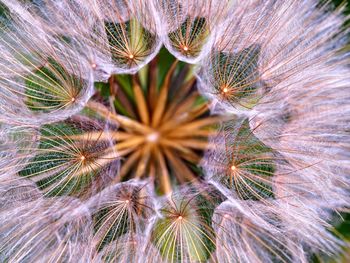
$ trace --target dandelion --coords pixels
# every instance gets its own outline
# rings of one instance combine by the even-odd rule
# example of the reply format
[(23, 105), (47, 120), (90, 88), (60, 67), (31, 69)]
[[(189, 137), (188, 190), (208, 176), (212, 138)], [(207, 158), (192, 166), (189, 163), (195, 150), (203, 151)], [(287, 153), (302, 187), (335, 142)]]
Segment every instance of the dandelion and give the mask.
[(159, 27), (152, 15), (153, 6), (141, 1), (97, 1), (93, 0), (85, 1), (76, 0), (72, 1), (44, 1), (44, 5), (34, 9), (30, 12), (38, 16), (43, 26), (51, 36), (63, 43), (72, 46), (76, 46), (79, 51), (79, 55), (73, 58), (77, 65), (83, 59), (87, 65), (95, 73), (95, 80), (106, 80), (111, 74), (130, 73), (135, 73), (155, 56), (159, 50), (162, 44), (157, 33)]
[[(84, 255), (89, 252), (89, 248), (84, 247), (86, 243), (91, 235), (89, 225), (88, 211), (82, 207), (77, 200), (71, 199), (56, 200), (54, 199), (42, 199), (40, 198), (31, 202), (17, 204), (17, 208), (4, 210), (1, 215), (2, 220), (1, 233), (1, 252), (0, 256), (3, 261), (10, 261), (19, 262), (29, 260), (34, 261), (38, 261), (42, 260), (47, 262), (61, 260), (66, 260), (73, 261), (78, 258), (84, 258), (88, 260), (89, 256)], [(13, 218), (13, 220), (6, 220), (6, 218)], [(31, 217), (35, 214), (35, 218)]]
[[(207, 136), (214, 132), (213, 126), (221, 120), (218, 116), (208, 116), (208, 103), (202, 100), (195, 88), (195, 80), (188, 67), (180, 69), (177, 61), (173, 61), (161, 84), (159, 84), (160, 91), (158, 92), (157, 82), (161, 82), (156, 75), (158, 68), (151, 66), (149, 73), (148, 95), (144, 93), (140, 81), (136, 76), (128, 80), (129, 84), (123, 86), (122, 79), (115, 78), (110, 79), (110, 89), (116, 89), (116, 106), (123, 109), (124, 115), (114, 114), (101, 104), (89, 103), (89, 107), (102, 116), (108, 116), (119, 124), (119, 137), (116, 145), (119, 155), (125, 158), (118, 176), (120, 181), (127, 177), (144, 178), (151, 178), (156, 181), (156, 187), (158, 191), (165, 193), (171, 192), (172, 183), (171, 172), (175, 176), (178, 183), (190, 182), (197, 178), (192, 168), (188, 167), (187, 162), (198, 163), (201, 157), (200, 153), (207, 148)], [(128, 98), (127, 92), (128, 86), (132, 91), (135, 97), (133, 101)], [(181, 92), (174, 99), (170, 100), (177, 92)], [(176, 79), (178, 77), (184, 77), (183, 81)], [(136, 107), (132, 107), (132, 103), (136, 103)]]
[[(3, 122), (36, 123), (47, 123), (62, 120), (79, 111), (84, 107), (84, 103), (91, 97), (93, 85), (92, 74), (88, 74), (85, 69), (85, 65), (75, 66), (70, 56), (77, 51), (70, 49), (68, 53), (65, 49), (68, 47), (56, 45), (54, 40), (47, 34), (42, 29), (39, 22), (31, 23), (32, 17), (22, 9), (16, 8), (9, 6), (9, 16), (14, 18), (2, 28), (1, 48), (4, 52), (1, 61), (1, 66), (0, 79), (2, 88), (0, 93), (1, 107), (1, 119)], [(23, 13), (23, 17), (18, 16), (19, 12)], [(36, 36), (34, 40), (32, 38), (33, 34)]]
[(155, 8), (161, 24), (160, 26), (162, 39), (164, 44), (172, 54), (189, 63), (195, 63), (203, 56), (204, 56), (210, 46), (217, 27), (223, 20), (232, 1), (226, 0), (218, 2), (218, 1), (207, 0), (203, 1), (193, 0), (189, 1), (175, 0), (155, 0)]
[(345, 234), (337, 229), (349, 211), (350, 133), (350, 97), (347, 40), (342, 7), (334, 10), (314, 0), (296, 1), (269, 0), (265, 1), (163, 0), (76, 0), (4, 1), (0, 0), (0, 195), (0, 262), (307, 262), (316, 257), (328, 259), (349, 250)]
[(226, 195), (232, 195), (239, 199), (250, 200), (256, 200), (273, 197), (272, 183), (272, 179), (275, 174), (275, 167), (278, 162), (283, 162), (283, 158), (276, 153), (270, 148), (257, 139), (250, 128), (248, 120), (234, 120), (222, 125), (222, 129), (213, 139), (212, 144), (215, 145), (212, 150), (208, 150), (202, 162), (210, 181), (217, 185), (218, 188), (225, 192)]
[(268, 1), (255, 1), (243, 5), (238, 3), (233, 6), (232, 14), (221, 27), (221, 31), (214, 40), (210, 53), (204, 60), (198, 75), (202, 83), (201, 88), (206, 95), (214, 99), (227, 111), (240, 112), (246, 109), (251, 109), (258, 104), (266, 104), (268, 101), (261, 101), (267, 93), (273, 93), (282, 94), (287, 87), (276, 90), (278, 84), (285, 85), (289, 77), (299, 75), (302, 79), (305, 74), (313, 75), (322, 68), (329, 67), (341, 62), (334, 61), (336, 52), (344, 45), (344, 36), (340, 29), (343, 21), (338, 15), (339, 11), (332, 13), (324, 14), (326, 7), (321, 8), (324, 12), (317, 10), (317, 1), (290, 2)]
[(0, 174), (3, 175), (15, 173), (21, 170), (25, 166), (26, 162), (30, 160), (33, 156), (33, 151), (37, 146), (37, 141), (38, 133), (36, 129), (32, 127), (28, 126), (17, 126), (1, 124), (0, 129), (1, 140), (0, 170)]
[(111, 180), (113, 175), (111, 169), (115, 169), (118, 164), (118, 157), (115, 149), (111, 146), (108, 138), (102, 137), (109, 132), (99, 130), (96, 123), (91, 123), (87, 120), (82, 124), (77, 123), (68, 118), (64, 123), (60, 122), (53, 125), (45, 125), (41, 127), (39, 140), (37, 149), (32, 149), (35, 153), (33, 158), (27, 164), (19, 173), (20, 177), (28, 178), (37, 183), (47, 196), (68, 194), (81, 196), (98, 189)]

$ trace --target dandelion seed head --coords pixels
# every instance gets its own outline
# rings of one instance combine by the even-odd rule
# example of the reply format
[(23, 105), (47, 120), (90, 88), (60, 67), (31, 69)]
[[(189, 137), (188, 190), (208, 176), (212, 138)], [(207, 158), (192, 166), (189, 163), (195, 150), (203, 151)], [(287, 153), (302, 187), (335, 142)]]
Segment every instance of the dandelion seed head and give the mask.
[[(23, 149), (34, 153), (24, 166), (19, 174), (24, 178), (29, 178), (39, 184), (42, 191), (48, 196), (64, 195), (70, 193), (78, 196), (87, 195), (101, 187), (106, 183), (111, 180), (110, 169), (114, 168), (118, 163), (118, 157), (116, 153), (107, 150), (110, 144), (109, 137), (102, 137), (103, 128), (86, 117), (80, 116), (76, 116), (68, 120), (50, 125), (45, 125), (40, 128), (40, 144), (35, 148), (30, 148), (32, 137), (23, 142)], [(79, 135), (82, 131), (83, 135)]]
[(246, 200), (247, 199), (261, 200), (268, 199), (274, 196), (273, 185), (273, 180), (276, 168), (283, 161), (283, 157), (278, 156), (273, 149), (266, 145), (256, 137), (250, 128), (248, 120), (231, 120), (223, 124), (219, 132), (211, 138), (213, 147), (207, 151), (202, 161), (202, 166), (209, 179), (219, 185), (223, 194), (229, 197), (235, 196), (235, 198)]
[(15, 206), (19, 207), (38, 200), (42, 199), (42, 194), (39, 189), (35, 184), (29, 180), (25, 180), (14, 175), (8, 176), (2, 176), (2, 182), (0, 190), (0, 197), (1, 203), (0, 210), (2, 211), (10, 208)]
[(215, 29), (214, 25), (219, 25), (227, 13), (228, 8), (227, 4), (231, 1), (224, 1), (218, 2), (209, 0), (203, 1), (192, 0), (190, 1), (171, 1), (155, 0), (155, 7), (156, 15), (159, 16), (160, 28), (161, 29), (160, 34), (165, 45), (171, 53), (178, 57), (179, 59), (189, 63), (195, 63), (209, 51), (214, 33), (215, 35)]
[[(269, 262), (275, 260), (293, 260), (294, 249), (295, 244), (291, 243), (289, 247), (285, 246), (283, 232), (279, 228), (278, 217), (272, 207), (268, 207), (264, 206), (259, 208), (253, 206), (260, 205), (252, 203), (242, 211), (239, 207), (240, 203), (236, 205), (228, 202), (224, 202), (216, 209), (214, 216), (216, 224), (214, 226), (217, 232), (217, 242), (223, 244), (216, 250), (216, 255), (220, 262), (230, 262), (228, 255), (232, 255), (236, 258), (243, 260), (250, 258), (259, 258)], [(274, 253), (271, 251), (280, 251), (280, 253)], [(252, 249), (247, 249), (249, 247)]]
[[(20, 261), (24, 259), (37, 261), (43, 258), (49, 259), (56, 254), (58, 258), (62, 258), (69, 257), (73, 259), (84, 258), (88, 258), (88, 248), (85, 252), (82, 242), (88, 240), (91, 234), (89, 216), (86, 209), (80, 209), (81, 204), (76, 199), (63, 199), (39, 200), (35, 203), (33, 202), (14, 210), (6, 210), (1, 212), (1, 218), (4, 219), (4, 216), (9, 216), (15, 219), (7, 222), (1, 226), (1, 233), (7, 233), (8, 237), (2, 240), (1, 244), (2, 250), (2, 259), (10, 259)], [(65, 216), (69, 210), (71, 216)], [(33, 213), (28, 215), (28, 209)], [(61, 247), (63, 241), (66, 245)], [(21, 233), (20, 236), (14, 233)], [(73, 213), (78, 210), (79, 212)]]
[[(60, 56), (58, 55), (62, 50), (48, 41), (47, 39), (43, 39), (40, 43), (32, 42), (28, 39), (22, 39), (16, 43), (21, 46), (17, 50), (16, 56), (9, 58), (4, 66), (4, 71), (10, 70), (11, 74), (2, 75), (1, 79), (2, 89), (0, 93), (0, 97), (3, 102), (0, 109), (3, 118), (7, 122), (18, 122), (30, 124), (38, 123), (37, 124), (57, 121), (62, 120), (82, 109), (83, 105), (91, 96), (93, 91), (91, 75), (83, 76), (86, 71), (81, 67), (71, 67), (72, 60), (67, 56)], [(25, 32), (28, 25), (18, 24), (19, 31), (9, 34), (10, 41), (6, 41), (6, 37), (0, 44), (9, 49), (13, 48), (11, 42), (21, 36), (21, 27)], [(36, 63), (29, 60), (31, 54), (41, 54), (35, 55), (40, 62)], [(32, 35), (36, 31), (32, 27)], [(72, 98), (77, 102), (73, 104)], [(11, 69), (16, 67), (16, 71)]]
[(0, 175), (6, 176), (20, 171), (33, 156), (34, 149), (38, 146), (39, 141), (38, 139), (39, 135), (37, 129), (34, 127), (29, 126), (20, 124), (19, 126), (15, 125), (0, 125), (0, 140), (1, 144), (0, 149)]
[[(153, 244), (159, 249), (161, 255), (165, 261), (177, 261), (200, 260), (205, 260), (208, 256), (208, 252), (212, 250), (215, 243), (211, 226), (206, 223), (205, 218), (205, 213), (212, 214), (209, 206), (206, 211), (201, 209), (205, 207), (206, 201), (211, 202), (210, 199), (217, 200), (214, 194), (207, 196), (204, 194), (202, 197), (196, 190), (186, 189), (181, 191), (174, 193), (163, 201), (160, 209), (162, 217), (156, 220), (152, 235)], [(180, 245), (183, 249), (175, 250), (171, 244), (176, 246)]]
[(334, 11), (315, 0), (296, 1), (268, 0), (235, 1), (195, 0), (113, 0), (109, 0), (10, 1), (0, 0), (0, 222), (0, 261), (9, 262), (207, 262), (306, 262), (315, 254), (336, 255), (348, 244), (334, 227), (349, 208), (350, 140), (350, 102), (347, 36), (341, 7)]
[(99, 253), (97, 257), (100, 261), (101, 260), (109, 262), (111, 261), (126, 262), (145, 262), (149, 263), (154, 262), (162, 262), (159, 254), (155, 248), (150, 244), (149, 244), (147, 240), (144, 236), (139, 235), (135, 236), (123, 236), (120, 240), (120, 242), (114, 242), (110, 244)]

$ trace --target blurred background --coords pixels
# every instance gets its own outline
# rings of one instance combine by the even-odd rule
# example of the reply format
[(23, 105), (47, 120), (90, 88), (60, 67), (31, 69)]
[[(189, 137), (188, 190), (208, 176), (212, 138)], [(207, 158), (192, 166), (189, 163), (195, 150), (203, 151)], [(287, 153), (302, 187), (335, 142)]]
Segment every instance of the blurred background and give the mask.
[[(314, 255), (313, 262), (350, 262), (350, 212), (341, 214), (341, 219), (338, 215), (333, 223), (336, 229), (344, 238), (348, 243), (348, 248), (345, 248), (342, 254), (335, 258), (330, 258), (323, 255)], [(348, 15), (348, 18), (344, 25), (345, 28), (350, 28), (350, 18), (349, 20), (350, 12), (350, 0), (330, 0), (332, 1), (324, 0), (320, 0), (321, 3), (325, 3), (330, 2), (333, 9), (340, 8), (344, 7), (344, 15)], [(347, 47), (344, 47), (348, 50), (350, 50), (350, 33), (349, 38), (348, 44), (349, 43)]]

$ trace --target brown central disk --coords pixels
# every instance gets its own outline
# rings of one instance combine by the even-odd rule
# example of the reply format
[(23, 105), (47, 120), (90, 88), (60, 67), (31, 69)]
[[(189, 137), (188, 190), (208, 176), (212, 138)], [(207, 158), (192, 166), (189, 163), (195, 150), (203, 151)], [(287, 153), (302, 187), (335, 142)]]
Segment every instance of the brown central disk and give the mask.
[(118, 178), (122, 181), (133, 178), (153, 178), (157, 191), (161, 194), (170, 193), (173, 185), (198, 180), (198, 171), (196, 166), (202, 157), (202, 153), (207, 147), (207, 137), (215, 132), (216, 125), (221, 119), (216, 116), (209, 116), (208, 102), (201, 97), (196, 88), (196, 82), (190, 66), (180, 63), (176, 60), (169, 64), (168, 70), (161, 81), (159, 74), (159, 58), (155, 58), (144, 71), (146, 78), (142, 82), (140, 75), (123, 76), (129, 78), (132, 95), (128, 94), (118, 76), (112, 76), (109, 81), (111, 95), (110, 100), (112, 105), (118, 105), (109, 114), (119, 121), (117, 145), (119, 154), (122, 158), (122, 163)]

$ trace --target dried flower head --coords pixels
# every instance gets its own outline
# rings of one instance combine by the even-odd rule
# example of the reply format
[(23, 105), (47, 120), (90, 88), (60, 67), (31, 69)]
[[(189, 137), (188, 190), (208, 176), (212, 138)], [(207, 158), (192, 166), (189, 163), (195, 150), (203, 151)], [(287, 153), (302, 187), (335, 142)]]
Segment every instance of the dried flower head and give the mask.
[(0, 0), (0, 262), (7, 262), (308, 262), (314, 257), (334, 257), (350, 247), (343, 232), (338, 231), (338, 222), (348, 216), (350, 197), (350, 85), (348, 41), (342, 7), (332, 11), (328, 4), (321, 4), (314, 0), (293, 1), (273, 0), (225, 1), (205, 0)]
[(69, 46), (62, 43), (58, 44), (56, 40), (49, 34), (46, 33), (38, 21), (32, 22), (33, 18), (31, 15), (18, 7), (9, 5), (9, 16), (14, 19), (2, 29), (1, 36), (0, 49), (4, 51), (1, 58), (1, 64), (0, 81), (1, 85), (0, 98), (1, 103), (0, 108), (1, 115), (0, 120), (7, 123), (22, 123), (39, 124), (63, 120), (71, 115), (80, 111), (93, 93), (93, 85), (92, 72), (86, 70), (86, 65), (74, 63), (76, 62), (72, 59), (77, 56), (77, 50), (73, 49)]

